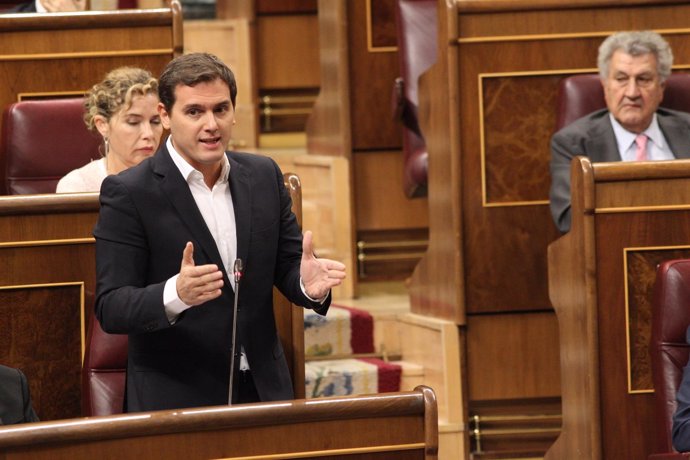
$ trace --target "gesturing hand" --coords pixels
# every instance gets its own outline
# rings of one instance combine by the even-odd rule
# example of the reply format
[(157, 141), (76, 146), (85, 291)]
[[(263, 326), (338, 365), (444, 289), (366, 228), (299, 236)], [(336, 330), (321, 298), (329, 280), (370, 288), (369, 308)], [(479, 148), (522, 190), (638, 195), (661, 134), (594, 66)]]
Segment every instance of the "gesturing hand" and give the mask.
[(319, 259), (315, 257), (312, 244), (312, 231), (305, 231), (303, 239), (303, 250), (300, 268), (300, 275), (305, 287), (306, 294), (313, 299), (320, 299), (326, 296), (332, 287), (340, 285), (345, 277), (345, 265), (337, 261), (326, 259)]
[(183, 252), (182, 260), (179, 275), (176, 282), (177, 293), (180, 299), (187, 305), (192, 306), (196, 306), (220, 296), (223, 284), (222, 273), (215, 264), (211, 264), (196, 266), (193, 259), (193, 243), (187, 242)]

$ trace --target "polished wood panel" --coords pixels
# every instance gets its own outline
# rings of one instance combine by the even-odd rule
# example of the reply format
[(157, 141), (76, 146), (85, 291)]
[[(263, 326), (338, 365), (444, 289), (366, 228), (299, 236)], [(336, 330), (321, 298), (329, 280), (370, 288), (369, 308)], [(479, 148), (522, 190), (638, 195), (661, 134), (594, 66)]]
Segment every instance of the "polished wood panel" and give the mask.
[(298, 13), (315, 13), (317, 9), (317, 0), (282, 0), (278, 1), (274, 0), (256, 0), (256, 12), (261, 15), (274, 14), (289, 13), (293, 14)]
[(90, 313), (94, 301), (95, 283), (94, 241), (91, 234), (98, 206), (95, 194), (64, 196), (54, 195), (38, 195), (22, 197), (0, 197), (0, 296), (2, 307), (1, 316), (3, 344), (0, 348), (0, 361), (4, 364), (22, 369), (28, 377), (37, 414), (43, 421), (80, 416), (80, 372), (85, 336), (84, 325), (85, 316)]
[(169, 60), (182, 53), (182, 19), (180, 3), (173, 1), (170, 8), (150, 10), (127, 10), (104, 12), (88, 12), (49, 14), (18, 14), (0, 15), (0, 73), (3, 77), (3, 83), (0, 87), (0, 108), (24, 98), (37, 97), (55, 97), (82, 94), (113, 68), (126, 65), (144, 67), (157, 76)]
[[(95, 289), (95, 241), (91, 234), (98, 217), (98, 193), (10, 196), (0, 197), (0, 331), (0, 363), (23, 369), (28, 378), (39, 418), (44, 421), (80, 416), (81, 387), (80, 374), (86, 334), (85, 326), (93, 313)], [(303, 309), (290, 304), (278, 291), (274, 289), (274, 308), (276, 323), (291, 374), (296, 397), (304, 397), (305, 388), (304, 361)], [(286, 173), (285, 180), (293, 200), (293, 209), (301, 223), (301, 189), (298, 177)]]
[[(347, 3), (340, 1), (320, 0), (318, 9), (319, 31), (319, 39), (321, 70), (321, 83), (320, 92), (306, 125), (307, 141), (308, 152), (322, 155), (341, 156), (351, 161), (352, 149), (349, 72), (347, 22)], [(353, 189), (351, 176), (348, 186), (351, 194)]]
[[(690, 207), (684, 204), (668, 205), (666, 198), (685, 193), (690, 184), (690, 161), (684, 160), (654, 164), (605, 163), (591, 164), (587, 158), (577, 158), (572, 165), (573, 221), (572, 230), (549, 247), (550, 295), (557, 313), (560, 327), (563, 432), (546, 457), (555, 459), (582, 458), (574, 451), (593, 459), (611, 458), (644, 459), (653, 452), (654, 418), (648, 358), (651, 285), (656, 264), (662, 260), (688, 255), (690, 236)], [(626, 176), (629, 183), (654, 183), (658, 188), (652, 195), (630, 200), (626, 188), (610, 187), (612, 181), (621, 184)], [(601, 200), (612, 207), (599, 208)]]
[(395, 48), (397, 44), (395, 9), (396, 7), (396, 0), (368, 0), (366, 4), (366, 9), (368, 28), (368, 42), (371, 49), (380, 50), (383, 48)]
[(318, 88), (320, 84), (320, 74), (318, 36), (318, 20), (316, 14), (301, 15), (257, 16), (257, 67), (258, 85), (261, 90), (307, 88)]
[(558, 338), (558, 329), (555, 315), (552, 311), (532, 314), (515, 313), (500, 315), (474, 315), (468, 316), (467, 330), (472, 332), (467, 336), (467, 366), (472, 371), (467, 374), (469, 392), (474, 400), (490, 400), (555, 397), (560, 396), (560, 368), (551, 364), (559, 361)]
[(60, 422), (28, 424), (18, 428), (0, 428), (0, 451), (6, 459), (58, 460), (63, 459), (122, 458), (130, 459), (151, 458), (182, 459), (223, 458), (267, 459), (274, 458), (389, 459), (436, 459), (438, 451), (438, 430), (435, 394), (429, 387), (419, 386), (414, 391), (375, 395), (293, 401), (279, 404), (265, 403), (228, 407), (213, 407), (181, 411), (163, 411), (118, 416), (68, 420)]
[[(543, 179), (549, 176), (549, 160), (543, 154), (543, 149), (534, 149), (534, 139), (548, 139), (555, 130), (554, 107), (556, 107), (556, 89), (562, 75), (492, 76), (484, 75), (481, 79), (482, 103), (483, 167), (481, 173), (482, 200), (485, 206), (511, 205), (543, 202), (548, 195), (550, 183)], [(540, 101), (539, 105), (523, 103), (525, 100)]]
[(400, 151), (388, 151), (358, 152), (354, 154), (354, 162), (355, 199), (358, 204), (356, 212), (357, 229), (361, 231), (372, 230), (398, 230), (416, 228), (426, 228), (428, 224), (428, 210), (426, 200), (410, 200), (404, 194), (402, 187), (403, 165), (404, 159)]
[[(367, 0), (351, 0), (347, 2), (349, 69), (349, 82), (352, 96), (350, 103), (353, 150), (401, 149), (402, 135), (400, 126), (393, 118), (391, 103), (393, 83), (399, 73), (398, 69), (397, 50), (386, 50), (379, 52), (369, 47), (368, 36), (377, 36), (377, 32), (368, 31)], [(379, 20), (371, 25), (384, 28), (383, 21)], [(394, 16), (390, 16), (389, 20), (394, 21)], [(387, 35), (384, 30), (381, 35)], [(389, 22), (387, 27), (394, 23)]]

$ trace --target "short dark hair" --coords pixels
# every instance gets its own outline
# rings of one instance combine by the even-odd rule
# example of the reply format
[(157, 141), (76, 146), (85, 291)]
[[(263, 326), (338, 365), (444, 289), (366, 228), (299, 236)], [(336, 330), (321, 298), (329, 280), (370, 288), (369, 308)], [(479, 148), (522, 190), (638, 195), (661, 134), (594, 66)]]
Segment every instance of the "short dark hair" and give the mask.
[(159, 98), (165, 107), (166, 111), (170, 112), (175, 102), (175, 88), (179, 85), (194, 86), (199, 83), (206, 82), (211, 82), (219, 79), (226, 83), (230, 90), (231, 104), (235, 107), (237, 87), (233, 72), (216, 56), (208, 53), (191, 53), (176, 57), (167, 64), (160, 77), (158, 86)]

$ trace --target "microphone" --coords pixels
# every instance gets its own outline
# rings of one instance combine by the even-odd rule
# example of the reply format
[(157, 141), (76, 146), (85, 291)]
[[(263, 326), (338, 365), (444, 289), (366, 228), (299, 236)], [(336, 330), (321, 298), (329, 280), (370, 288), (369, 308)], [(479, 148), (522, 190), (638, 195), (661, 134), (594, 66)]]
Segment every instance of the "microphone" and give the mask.
[(228, 404), (231, 406), (232, 402), (234, 375), (235, 364), (236, 346), (237, 317), (240, 282), (243, 272), (243, 264), (241, 259), (237, 258), (234, 263), (233, 271), (235, 284), (234, 290), (235, 294), (234, 298), (233, 311), (232, 338), (231, 358), (230, 365), (230, 372), (229, 389)]

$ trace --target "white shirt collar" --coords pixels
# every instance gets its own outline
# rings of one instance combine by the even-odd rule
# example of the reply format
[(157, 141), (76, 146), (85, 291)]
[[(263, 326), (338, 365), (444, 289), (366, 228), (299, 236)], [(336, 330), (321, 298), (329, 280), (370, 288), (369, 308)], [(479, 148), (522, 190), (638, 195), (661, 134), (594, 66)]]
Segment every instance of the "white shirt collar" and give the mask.
[(40, 0), (35, 0), (35, 4), (36, 12), (39, 13), (47, 13), (47, 11), (45, 7), (43, 5)]
[[(172, 142), (172, 136), (168, 136), (166, 143), (167, 148), (173, 161), (182, 175), (185, 181), (189, 182), (191, 176), (195, 173), (197, 173), (203, 177), (202, 173), (190, 165), (175, 149)], [(220, 175), (217, 183), (223, 183), (228, 181), (230, 168), (229, 160), (228, 160), (227, 155), (223, 155), (221, 174)]]
[[(609, 115), (617, 142), (618, 150), (624, 160), (625, 154), (634, 142), (637, 134), (626, 130), (614, 117), (610, 112)], [(643, 132), (649, 139), (652, 144), (660, 150), (666, 150), (666, 142), (659, 126), (656, 113), (654, 113), (651, 123)]]

